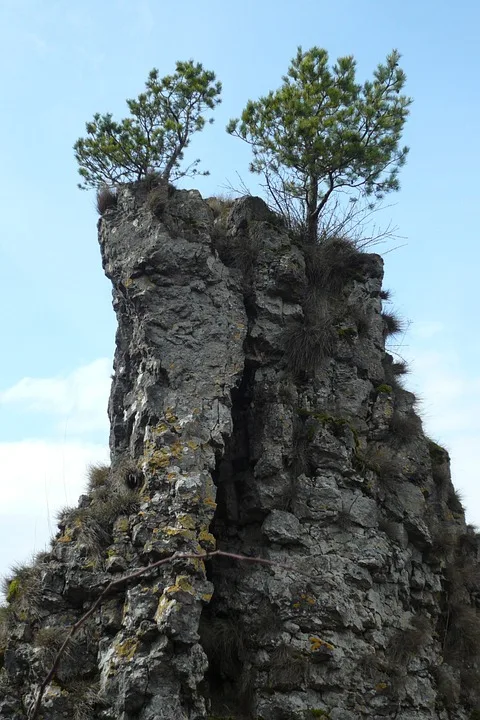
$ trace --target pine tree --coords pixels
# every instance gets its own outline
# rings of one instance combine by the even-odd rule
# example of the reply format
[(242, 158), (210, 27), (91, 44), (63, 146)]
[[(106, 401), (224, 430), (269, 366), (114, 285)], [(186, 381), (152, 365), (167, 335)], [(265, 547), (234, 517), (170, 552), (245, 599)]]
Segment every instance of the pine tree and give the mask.
[(386, 63), (378, 65), (372, 80), (360, 85), (356, 79), (356, 62), (352, 56), (339, 58), (333, 68), (329, 68), (327, 50), (316, 47), (304, 52), (299, 48), (279, 89), (256, 101), (248, 101), (240, 119), (230, 120), (227, 131), (250, 144), (253, 152), (251, 172), (263, 174), (268, 196), (290, 225), (298, 209), (306, 241), (317, 242), (320, 218), (329, 200), (335, 193), (348, 191), (353, 200), (360, 194), (369, 197), (372, 201), (380, 199), (387, 193), (399, 189), (398, 173), (407, 156), (408, 148), (399, 146), (411, 99), (401, 94), (407, 77), (399, 67), (400, 54), (395, 50), (387, 56)]
[(198, 172), (198, 159), (185, 169), (180, 168), (184, 150), (188, 147), (192, 133), (202, 130), (206, 122), (204, 112), (220, 103), (221, 84), (215, 81), (215, 73), (203, 69), (202, 64), (191, 61), (176, 63), (176, 72), (159, 79), (158, 69), (152, 69), (146, 82), (146, 90), (135, 99), (126, 100), (131, 116), (118, 122), (114, 121), (111, 114), (95, 114), (93, 120), (86, 124), (87, 137), (76, 140), (74, 149), (83, 183), (78, 186), (84, 189), (105, 186), (111, 187), (122, 183), (140, 180), (152, 171), (158, 173), (163, 181), (175, 180), (186, 175), (207, 174)]

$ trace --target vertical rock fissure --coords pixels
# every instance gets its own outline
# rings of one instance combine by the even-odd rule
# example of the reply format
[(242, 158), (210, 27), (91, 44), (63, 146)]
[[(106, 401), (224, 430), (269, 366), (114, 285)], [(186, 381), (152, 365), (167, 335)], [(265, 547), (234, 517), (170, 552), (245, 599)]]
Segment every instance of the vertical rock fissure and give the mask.
[[(307, 720), (316, 716), (328, 720), (474, 720), (480, 714), (480, 608), (479, 534), (465, 523), (462, 505), (451, 482), (448, 453), (424, 436), (413, 397), (396, 378), (406, 368), (385, 354), (385, 337), (396, 322), (381, 306), (383, 265), (380, 256), (359, 253), (346, 241), (335, 239), (306, 252), (295, 244), (258, 197), (233, 202), (218, 231), (224, 254), (215, 246), (212, 212), (197, 191), (173, 191), (158, 210), (136, 186), (121, 189), (116, 207), (107, 211), (99, 226), (104, 270), (112, 281), (118, 324), (111, 399), (111, 468), (95, 468), (78, 508), (64, 510), (52, 548), (31, 566), (17, 568), (6, 584), (7, 606), (0, 608), (0, 720), (23, 720), (60, 640), (109, 582), (164, 557), (166, 564), (134, 579), (106, 600), (72, 641), (43, 697), (40, 716), (50, 720), (72, 717), (132, 720)], [(216, 557), (205, 565), (197, 555), (215, 548), (252, 557), (253, 563)], [(194, 557), (170, 559), (176, 551)]]

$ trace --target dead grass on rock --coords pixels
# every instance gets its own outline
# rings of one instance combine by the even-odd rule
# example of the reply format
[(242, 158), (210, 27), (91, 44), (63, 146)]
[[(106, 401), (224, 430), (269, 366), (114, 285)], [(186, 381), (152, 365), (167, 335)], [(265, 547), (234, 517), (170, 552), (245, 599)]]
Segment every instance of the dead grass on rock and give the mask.
[(96, 208), (98, 213), (102, 216), (108, 209), (117, 207), (117, 196), (116, 191), (105, 185), (100, 187), (97, 191), (96, 200)]

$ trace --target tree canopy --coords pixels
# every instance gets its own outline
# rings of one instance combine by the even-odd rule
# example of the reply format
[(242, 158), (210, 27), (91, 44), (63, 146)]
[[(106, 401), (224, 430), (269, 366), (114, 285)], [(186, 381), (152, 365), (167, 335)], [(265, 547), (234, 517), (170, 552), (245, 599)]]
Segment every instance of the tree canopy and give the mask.
[(402, 133), (412, 100), (401, 93), (407, 78), (399, 66), (400, 55), (395, 49), (387, 56), (385, 64), (379, 64), (370, 80), (360, 85), (356, 79), (356, 62), (353, 56), (340, 57), (330, 70), (327, 50), (316, 47), (304, 52), (299, 48), (279, 89), (257, 100), (248, 102), (240, 118), (229, 121), (227, 131), (250, 144), (253, 152), (250, 171), (264, 175), (266, 189), (271, 201), (290, 224), (295, 216), (300, 217), (307, 241), (316, 242), (318, 235), (319, 221), (328, 201), (336, 193), (347, 192), (353, 201), (361, 194), (374, 201), (399, 188), (398, 173), (407, 156), (408, 147), (399, 147)]
[(78, 186), (84, 189), (140, 180), (152, 171), (158, 173), (167, 182), (187, 175), (206, 174), (198, 171), (198, 159), (185, 169), (181, 167), (184, 151), (188, 147), (192, 134), (203, 129), (206, 122), (205, 111), (213, 108), (220, 103), (221, 82), (216, 82), (215, 73), (203, 69), (202, 64), (191, 61), (176, 62), (176, 72), (159, 79), (158, 69), (152, 69), (146, 82), (145, 91), (135, 99), (126, 100), (131, 115), (117, 123), (110, 114), (95, 114), (91, 122), (86, 123), (87, 136), (76, 141), (74, 149), (82, 181)]

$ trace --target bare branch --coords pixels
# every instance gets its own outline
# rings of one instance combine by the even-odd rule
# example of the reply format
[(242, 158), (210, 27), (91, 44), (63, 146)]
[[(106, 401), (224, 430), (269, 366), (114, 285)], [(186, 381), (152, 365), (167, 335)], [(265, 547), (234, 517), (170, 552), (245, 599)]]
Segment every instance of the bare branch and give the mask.
[(74, 624), (70, 628), (68, 634), (57, 653), (50, 669), (38, 689), (35, 700), (28, 714), (28, 720), (35, 720), (41, 708), (43, 696), (48, 685), (54, 678), (61, 659), (71, 639), (100, 606), (108, 595), (130, 581), (138, 578), (157, 568), (177, 560), (187, 559), (206, 560), (216, 557), (225, 557), (236, 561), (282, 568), (297, 573), (301, 571), (289, 565), (253, 556), (249, 556), (218, 550), (210, 552), (200, 553), (188, 553), (176, 552), (149, 565), (138, 569), (111, 582), (104, 589), (87, 612)]

